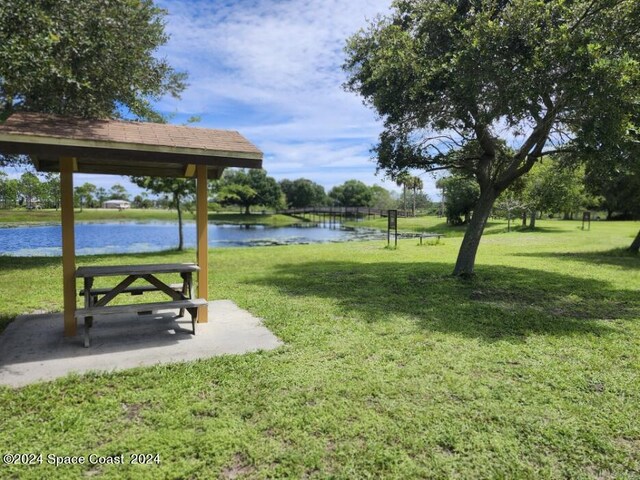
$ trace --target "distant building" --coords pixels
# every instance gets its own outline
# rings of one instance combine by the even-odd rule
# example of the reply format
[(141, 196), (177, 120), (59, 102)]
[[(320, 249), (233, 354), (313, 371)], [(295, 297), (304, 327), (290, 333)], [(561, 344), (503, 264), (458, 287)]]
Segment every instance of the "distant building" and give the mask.
[(102, 206), (103, 208), (112, 209), (117, 209), (121, 210), (130, 208), (130, 202), (122, 200), (108, 200), (104, 202), (103, 202)]

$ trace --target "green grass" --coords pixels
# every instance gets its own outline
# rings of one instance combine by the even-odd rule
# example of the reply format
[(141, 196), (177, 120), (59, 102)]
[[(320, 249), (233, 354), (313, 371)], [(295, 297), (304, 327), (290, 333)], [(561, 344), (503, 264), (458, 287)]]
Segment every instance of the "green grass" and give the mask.
[[(542, 221), (540, 232), (516, 232), (488, 235), (481, 243), (475, 279), (463, 282), (450, 276), (461, 239), (445, 238), (439, 245), (418, 247), (416, 240), (401, 240), (398, 250), (385, 249), (382, 242), (212, 250), (210, 290), (213, 298), (228, 298), (260, 317), (286, 345), (273, 351), (113, 373), (71, 377), (17, 389), (0, 388), (0, 443), (5, 451), (64, 455), (160, 453), (160, 466), (1, 466), (0, 477), (80, 479), (100, 472), (109, 478), (585, 478), (640, 478), (640, 258), (624, 253), (640, 223), (594, 223), (590, 232), (579, 231), (579, 222)], [(7, 317), (34, 309), (55, 310), (61, 307), (60, 260), (0, 258), (0, 315)], [(188, 261), (196, 255), (192, 252), (79, 258), (79, 264)]]
[[(86, 221), (149, 221), (153, 220), (172, 221), (177, 221), (177, 211), (173, 210), (149, 209), (129, 209), (120, 211), (115, 209), (86, 209), (82, 211), (75, 209), (75, 221), (79, 222)], [(0, 225), (15, 226), (25, 224), (60, 223), (60, 210), (37, 210), (15, 209), (13, 210), (0, 210)], [(234, 223), (280, 225), (286, 225), (300, 222), (300, 220), (290, 216), (274, 214), (252, 214), (248, 215), (233, 213), (210, 213), (209, 220), (214, 223)], [(186, 220), (195, 220), (194, 212), (184, 211), (182, 216)]]
[[(118, 221), (125, 220), (156, 220), (177, 221), (177, 212), (173, 210), (147, 209), (128, 209), (120, 211), (116, 209), (82, 209), (75, 209), (75, 221), (105, 221), (114, 220)], [(54, 223), (60, 223), (60, 211), (52, 209), (33, 210), (19, 209), (12, 210), (0, 210), (0, 225), (23, 224)], [(193, 214), (189, 212), (184, 212), (184, 218), (191, 220), (195, 218)]]
[(283, 226), (295, 224), (305, 221), (298, 218), (286, 215), (276, 214), (250, 214), (224, 213), (211, 213), (207, 216), (211, 222), (218, 223), (241, 224), (261, 224), (275, 226)]
[[(398, 231), (420, 233), (427, 232), (444, 234), (449, 237), (463, 237), (466, 229), (466, 225), (452, 226), (447, 224), (444, 218), (433, 216), (423, 216), (419, 217), (398, 217)], [(388, 218), (378, 217), (376, 218), (366, 219), (356, 222), (346, 222), (346, 225), (376, 228), (387, 231)], [(495, 218), (489, 220), (485, 229), (484, 235), (490, 235), (498, 233), (507, 233), (507, 220)], [(559, 221), (542, 221), (538, 220), (536, 223), (536, 232), (544, 232), (555, 229), (553, 227)], [(514, 219), (511, 223), (511, 231), (528, 231), (526, 227), (522, 228), (520, 219)], [(581, 226), (581, 222), (573, 221), (561, 221), (572, 226)]]

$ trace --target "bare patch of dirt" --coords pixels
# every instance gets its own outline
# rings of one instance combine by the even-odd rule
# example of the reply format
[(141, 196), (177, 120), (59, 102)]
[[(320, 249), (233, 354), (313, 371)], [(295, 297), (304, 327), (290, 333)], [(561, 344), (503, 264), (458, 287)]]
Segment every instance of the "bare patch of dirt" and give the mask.
[(232, 460), (231, 464), (224, 468), (221, 473), (221, 478), (226, 479), (232, 480), (238, 478), (249, 475), (255, 471), (254, 467), (249, 464), (248, 459), (244, 455), (240, 454), (235, 454)]

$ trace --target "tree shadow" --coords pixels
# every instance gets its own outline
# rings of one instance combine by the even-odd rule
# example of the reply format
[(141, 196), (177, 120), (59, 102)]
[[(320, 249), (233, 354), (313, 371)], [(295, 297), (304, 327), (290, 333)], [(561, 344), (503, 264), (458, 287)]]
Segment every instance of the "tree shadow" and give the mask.
[(640, 317), (640, 299), (635, 291), (613, 290), (606, 282), (535, 270), (500, 266), (478, 266), (475, 279), (463, 281), (450, 275), (451, 264), (441, 263), (379, 263), (367, 264), (351, 262), (311, 262), (303, 264), (282, 264), (272, 275), (250, 282), (277, 288), (284, 297), (319, 297), (335, 300), (344, 311), (370, 323), (391, 321), (396, 314), (413, 318), (419, 327), (428, 330), (462, 335), (491, 342), (500, 340), (522, 342), (530, 335), (568, 335), (581, 334), (604, 335), (619, 330), (614, 322), (603, 324), (602, 320), (630, 319)]
[[(528, 226), (517, 225), (511, 227), (511, 231), (519, 233), (524, 233), (537, 234), (535, 233), (544, 234), (567, 234), (568, 230), (560, 228), (536, 226), (533, 230)], [(495, 233), (501, 233), (499, 230)], [(504, 230), (506, 232), (506, 226)]]
[(520, 253), (512, 254), (513, 256), (528, 257), (550, 258), (562, 260), (577, 261), (594, 265), (602, 264), (603, 265), (613, 266), (628, 270), (640, 270), (640, 256), (630, 252), (622, 247), (610, 250), (591, 252), (550, 252)]
[[(506, 220), (497, 221), (497, 220), (487, 222), (483, 235), (491, 235), (509, 233), (522, 233), (554, 234), (567, 233), (567, 229), (551, 227), (536, 227), (532, 230), (529, 226), (523, 226), (519, 223), (512, 222), (511, 229), (508, 231), (508, 225)], [(449, 225), (445, 221), (431, 226), (420, 228), (416, 228), (415, 231), (425, 233), (440, 233), (444, 234), (448, 237), (460, 237), (465, 235), (467, 225)]]
[(35, 256), (31, 257), (24, 257), (0, 255), (0, 270), (5, 271), (22, 270), (34, 268), (57, 266), (62, 266), (62, 261), (61, 257), (44, 256), (40, 257)]

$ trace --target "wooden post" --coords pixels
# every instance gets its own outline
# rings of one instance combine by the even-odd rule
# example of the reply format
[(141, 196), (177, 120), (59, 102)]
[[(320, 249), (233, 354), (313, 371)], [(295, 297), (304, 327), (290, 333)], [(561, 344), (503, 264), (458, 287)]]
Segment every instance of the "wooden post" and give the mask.
[(76, 307), (75, 262), (74, 214), (73, 195), (73, 174), (75, 158), (60, 158), (61, 213), (62, 235), (63, 290), (64, 310), (64, 336), (70, 337), (76, 335), (77, 322), (75, 316)]
[[(196, 215), (197, 227), (197, 262), (200, 268), (198, 275), (198, 284), (197, 297), (208, 300), (208, 192), (207, 169), (206, 165), (197, 165), (196, 205), (197, 211)], [(208, 306), (203, 306), (198, 308), (198, 323), (208, 323)]]

